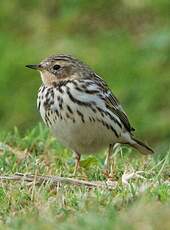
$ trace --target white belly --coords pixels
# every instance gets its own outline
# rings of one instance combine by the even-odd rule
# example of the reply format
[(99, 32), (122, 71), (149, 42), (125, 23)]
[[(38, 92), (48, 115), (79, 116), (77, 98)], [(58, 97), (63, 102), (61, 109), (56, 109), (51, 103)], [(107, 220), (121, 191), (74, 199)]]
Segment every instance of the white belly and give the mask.
[(65, 146), (71, 149), (76, 152), (81, 153), (94, 153), (100, 150), (109, 146), (109, 144), (113, 144), (114, 142), (115, 137), (112, 131), (107, 129), (107, 127), (103, 127), (103, 125), (97, 121), (85, 121), (85, 123), (83, 123), (78, 119), (77, 119), (74, 124), (71, 120), (58, 120), (52, 128), (51, 128), (54, 134), (59, 141)]
[[(61, 114), (61, 116), (56, 116), (56, 114), (55, 113), (50, 111), (48, 115), (48, 122), (45, 119), (44, 113), (41, 114), (43, 119), (46, 124), (47, 122), (54, 135), (64, 146), (69, 148), (76, 152), (81, 153), (94, 153), (102, 149), (108, 147), (110, 143), (111, 144), (116, 143), (118, 140), (111, 128), (103, 124), (100, 120), (100, 116), (98, 116), (98, 118), (94, 116), (93, 118), (89, 119), (89, 115), (91, 111), (86, 108), (84, 108), (84, 112), (81, 108), (81, 113), (84, 114), (84, 123), (82, 120), (80, 115), (79, 117), (77, 113), (75, 113), (71, 116), (70, 114), (70, 118), (66, 117), (65, 109)], [(62, 115), (62, 119), (61, 118)]]

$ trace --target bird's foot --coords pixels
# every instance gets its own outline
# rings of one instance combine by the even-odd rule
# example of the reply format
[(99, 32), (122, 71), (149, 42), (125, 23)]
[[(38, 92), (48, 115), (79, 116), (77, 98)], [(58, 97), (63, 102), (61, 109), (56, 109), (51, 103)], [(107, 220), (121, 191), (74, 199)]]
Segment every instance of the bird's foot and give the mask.
[(106, 178), (110, 178), (111, 175), (110, 170), (104, 168), (102, 173)]

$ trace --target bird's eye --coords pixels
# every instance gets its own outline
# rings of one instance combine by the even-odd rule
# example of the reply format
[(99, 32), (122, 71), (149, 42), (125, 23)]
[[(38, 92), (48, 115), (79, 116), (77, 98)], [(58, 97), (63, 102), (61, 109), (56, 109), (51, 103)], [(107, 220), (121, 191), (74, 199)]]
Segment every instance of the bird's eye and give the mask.
[(53, 69), (56, 70), (60, 69), (61, 66), (56, 64), (56, 65), (53, 66)]

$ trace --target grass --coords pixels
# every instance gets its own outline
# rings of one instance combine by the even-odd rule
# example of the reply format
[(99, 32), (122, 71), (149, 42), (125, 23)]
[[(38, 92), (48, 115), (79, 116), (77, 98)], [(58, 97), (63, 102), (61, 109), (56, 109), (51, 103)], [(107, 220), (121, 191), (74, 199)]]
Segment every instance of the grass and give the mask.
[[(1, 204), (0, 217), (1, 224), (0, 229), (102, 229), (169, 229), (170, 223), (169, 217), (170, 207), (170, 193), (169, 170), (170, 157), (169, 152), (157, 154), (151, 157), (145, 158), (130, 149), (124, 147), (119, 149), (113, 156), (112, 164), (114, 168), (112, 175), (112, 179), (118, 181), (118, 186), (113, 190), (99, 188), (97, 189), (91, 189), (84, 187), (79, 187), (64, 185), (53, 187), (48, 184), (39, 186), (29, 185), (24, 182), (1, 182), (0, 191), (0, 202)], [(1, 152), (0, 165), (1, 175), (9, 175), (17, 172), (47, 175), (69, 176), (73, 173), (74, 163), (71, 152), (61, 146), (40, 123), (36, 128), (27, 132), (25, 135), (21, 135), (16, 128), (12, 133), (1, 134)], [(107, 180), (102, 172), (104, 160), (104, 154), (102, 152), (94, 156), (83, 156), (81, 163), (81, 170), (77, 173), (77, 178), (84, 178), (87, 180)], [(133, 168), (136, 171), (142, 170), (145, 179), (139, 178), (129, 180), (129, 186), (122, 185), (121, 178), (124, 171), (132, 171)], [(2, 143), (11, 145), (12, 150), (8, 151)]]

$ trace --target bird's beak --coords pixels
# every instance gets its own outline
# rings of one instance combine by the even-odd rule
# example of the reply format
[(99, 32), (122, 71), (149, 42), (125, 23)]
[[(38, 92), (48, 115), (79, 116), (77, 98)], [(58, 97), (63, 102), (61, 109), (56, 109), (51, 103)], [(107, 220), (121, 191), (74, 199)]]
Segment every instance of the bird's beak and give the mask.
[(32, 64), (24, 66), (26, 67), (37, 70), (41, 70), (42, 68), (43, 67), (39, 64)]

